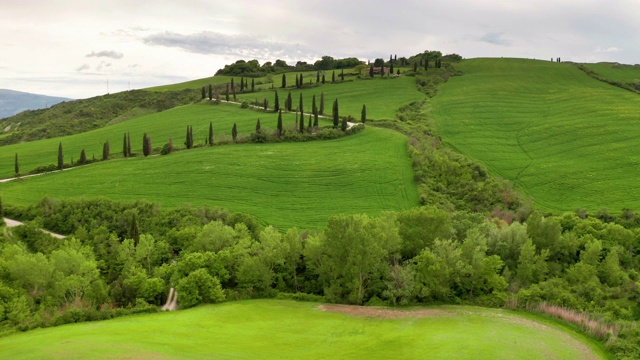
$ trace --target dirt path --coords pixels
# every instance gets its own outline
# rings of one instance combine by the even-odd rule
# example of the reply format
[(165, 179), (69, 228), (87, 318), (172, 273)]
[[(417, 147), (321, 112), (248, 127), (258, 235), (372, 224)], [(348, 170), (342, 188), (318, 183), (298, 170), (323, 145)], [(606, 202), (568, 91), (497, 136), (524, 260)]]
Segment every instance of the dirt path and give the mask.
[(437, 317), (452, 316), (456, 314), (444, 310), (436, 309), (404, 310), (390, 309), (382, 307), (361, 306), (329, 304), (324, 304), (317, 307), (322, 311), (341, 313), (347, 314), (356, 317), (370, 317), (390, 319), (409, 318), (418, 318)]
[[(6, 218), (4, 218), (5, 223), (7, 227), (14, 227), (24, 225), (22, 222)], [(54, 237), (62, 239), (67, 237), (66, 236), (58, 234), (48, 231), (44, 229), (39, 229), (42, 231)]]
[(65, 169), (61, 170), (57, 170), (39, 173), (35, 174), (27, 175), (16, 177), (0, 179), (0, 183), (3, 183), (18, 179), (26, 178), (43, 175), (51, 173), (54, 173), (62, 171), (66, 171), (71, 170), (77, 168), (75, 167)]

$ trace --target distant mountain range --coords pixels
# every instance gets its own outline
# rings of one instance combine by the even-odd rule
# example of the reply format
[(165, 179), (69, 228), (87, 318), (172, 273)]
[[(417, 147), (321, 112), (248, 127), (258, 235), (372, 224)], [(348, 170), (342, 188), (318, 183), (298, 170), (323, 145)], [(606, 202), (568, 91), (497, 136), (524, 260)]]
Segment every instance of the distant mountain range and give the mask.
[(32, 110), (46, 108), (61, 102), (72, 100), (74, 99), (59, 97), (55, 97), (16, 91), (4, 89), (0, 89), (0, 118), (4, 118), (12, 116), (26, 110)]

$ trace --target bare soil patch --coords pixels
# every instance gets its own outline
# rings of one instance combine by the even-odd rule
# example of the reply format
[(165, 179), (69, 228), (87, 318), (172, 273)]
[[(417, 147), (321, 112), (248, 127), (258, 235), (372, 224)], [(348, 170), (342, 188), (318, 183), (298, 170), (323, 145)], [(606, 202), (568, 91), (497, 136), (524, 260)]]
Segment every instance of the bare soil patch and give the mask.
[(450, 316), (456, 315), (455, 314), (444, 310), (436, 309), (404, 310), (392, 309), (381, 307), (360, 306), (349, 305), (324, 304), (317, 307), (322, 311), (347, 314), (356, 317), (384, 318), (385, 319), (416, 318), (428, 318)]

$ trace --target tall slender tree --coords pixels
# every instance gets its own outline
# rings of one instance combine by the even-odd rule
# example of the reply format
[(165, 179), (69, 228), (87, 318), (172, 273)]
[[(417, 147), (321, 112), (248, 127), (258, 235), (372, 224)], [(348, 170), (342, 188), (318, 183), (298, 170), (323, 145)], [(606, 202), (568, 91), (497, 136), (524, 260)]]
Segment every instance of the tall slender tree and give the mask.
[(257, 134), (258, 132), (258, 135), (261, 131), (261, 125), (259, 117), (256, 124), (256, 128), (255, 129)]
[(252, 78), (251, 85), (251, 92), (255, 92), (255, 80), (256, 79)]
[(103, 148), (103, 153), (102, 160), (108, 160), (110, 156), (110, 145), (108, 140), (104, 143)]
[(303, 112), (304, 114), (303, 109), (303, 97), (302, 93), (300, 93), (299, 98), (299, 110), (302, 116)]
[(308, 132), (311, 133), (311, 131), (313, 124), (313, 116), (310, 112), (309, 117), (307, 128)]
[(123, 140), (123, 155), (124, 157), (128, 157), (128, 152), (127, 139), (127, 135), (125, 132)]
[(286, 106), (287, 111), (291, 111), (292, 109), (292, 97), (291, 92), (289, 92), (287, 97), (287, 101)]
[(148, 148), (148, 138), (147, 133), (144, 133), (143, 138), (143, 154), (145, 157), (149, 155)]
[(150, 135), (147, 135), (145, 144), (147, 154), (146, 156), (152, 155), (153, 151), (152, 142)]
[(366, 121), (366, 117), (367, 115), (366, 110), (366, 106), (367, 105), (363, 104), (361, 112), (361, 122), (364, 124)]
[(20, 175), (20, 169), (19, 164), (18, 153), (15, 153), (15, 158), (14, 165), (16, 177)]
[(325, 84), (325, 75), (323, 72), (322, 77), (322, 84)]
[(332, 110), (333, 117), (333, 124), (334, 128), (337, 128), (339, 124), (339, 113), (338, 100), (336, 99), (333, 104), (333, 112)]
[(324, 98), (324, 94), (322, 91), (320, 98), (319, 113), (320, 115), (324, 115)]
[(140, 237), (140, 233), (137, 221), (135, 211), (132, 215), (132, 218), (130, 223), (129, 236), (130, 239), (134, 240), (134, 245), (137, 245)]
[(343, 132), (347, 130), (348, 126), (348, 124), (347, 117), (346, 116), (342, 118), (341, 127), (341, 129)]
[(374, 69), (373, 65), (371, 65), (369, 70), (369, 74), (372, 79), (374, 76)]
[(275, 92), (274, 107), (274, 111), (276, 112), (280, 111), (280, 107), (278, 95), (277, 89)]
[(126, 156), (131, 157), (132, 155), (132, 149), (130, 133), (127, 133), (127, 151), (128, 155)]
[(203, 86), (201, 91), (201, 95), (203, 101), (206, 97), (205, 87)]
[(418, 66), (417, 62), (414, 62), (413, 71), (416, 72), (417, 70), (417, 64)]
[(225, 98), (226, 102), (229, 102), (230, 100), (230, 86), (227, 82), (226, 87)]
[(344, 81), (344, 69), (341, 70), (341, 76), (340, 74), (341, 78), (341, 81)]
[(263, 100), (263, 110), (266, 112), (268, 109), (268, 101), (265, 97)]
[(234, 102), (238, 101), (237, 100), (237, 96), (236, 91), (234, 86), (232, 84), (232, 90)]
[(244, 77), (241, 77), (240, 84), (240, 92), (243, 92), (245, 87), (244, 86)]
[(336, 82), (335, 71), (335, 69), (332, 73), (332, 83), (335, 83)]
[[(212, 86), (213, 85), (209, 84), (208, 89), (208, 96), (209, 100), (212, 100), (213, 96), (213, 91)], [(204, 88), (203, 89), (204, 91)]]
[(321, 72), (317, 71), (316, 76), (316, 82), (317, 84), (320, 83), (320, 73)]
[(383, 77), (385, 72), (385, 68), (384, 65), (382, 65), (380, 70), (380, 74), (382, 78)]
[(394, 73), (394, 67), (392, 62), (390, 65), (390, 70), (389, 68), (390, 75)]
[(235, 122), (232, 128), (232, 137), (234, 144), (237, 140), (237, 125)]
[(319, 123), (318, 108), (315, 108), (314, 111), (314, 120), (313, 127), (316, 129), (318, 129)]
[(213, 146), (214, 141), (214, 137), (213, 126), (212, 121), (210, 121), (209, 131), (208, 138), (208, 142), (209, 146)]
[(282, 134), (283, 127), (282, 118), (282, 111), (279, 111), (277, 126), (277, 135), (279, 138)]
[(1, 225), (4, 221), (4, 211), (3, 209), (1, 197), (0, 198), (0, 223)]
[(302, 112), (300, 115), (299, 125), (299, 129), (300, 133), (303, 133), (304, 131), (304, 115)]
[(60, 141), (58, 149), (58, 153), (57, 166), (58, 170), (62, 170), (64, 165), (64, 163), (63, 148), (61, 143)]
[(287, 74), (283, 73), (282, 78), (282, 88), (286, 88), (286, 75)]

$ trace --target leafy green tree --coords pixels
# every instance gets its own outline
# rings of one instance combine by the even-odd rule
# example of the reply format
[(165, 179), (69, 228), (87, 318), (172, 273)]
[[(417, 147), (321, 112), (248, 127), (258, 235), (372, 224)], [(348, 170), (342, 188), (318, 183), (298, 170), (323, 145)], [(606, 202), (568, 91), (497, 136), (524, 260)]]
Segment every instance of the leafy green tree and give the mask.
[(361, 112), (361, 122), (364, 124), (366, 121), (366, 115), (367, 117), (366, 110), (366, 106), (367, 105), (363, 104)]
[(108, 140), (104, 143), (103, 147), (103, 151), (102, 160), (108, 160), (110, 156), (110, 145)]
[(536, 247), (530, 239), (527, 239), (522, 246), (515, 277), (521, 287), (528, 287), (529, 285), (538, 283), (544, 280), (548, 270), (546, 260), (549, 254), (549, 250), (547, 249), (542, 250), (538, 256), (536, 253)]
[(280, 107), (278, 95), (277, 89), (275, 92), (274, 107), (274, 112), (278, 112), (280, 111)]
[(339, 111), (338, 100), (336, 99), (333, 104), (332, 114), (333, 118), (333, 124), (334, 128), (337, 128), (339, 124)]
[(287, 74), (283, 73), (282, 78), (282, 88), (286, 88), (286, 75)]
[(397, 219), (399, 230), (399, 234), (402, 240), (401, 247), (401, 254), (403, 259), (410, 259), (416, 256), (426, 247), (431, 247), (436, 239), (445, 239), (450, 238), (453, 232), (451, 225), (451, 219), (448, 212), (440, 209), (434, 206), (425, 206), (404, 211), (397, 214)]
[(415, 270), (411, 264), (404, 266), (396, 264), (391, 266), (387, 279), (385, 282), (386, 289), (382, 291), (381, 295), (382, 297), (390, 300), (395, 305), (406, 305), (412, 302), (415, 297)]
[(58, 170), (62, 170), (64, 165), (64, 161), (63, 150), (61, 142), (59, 143), (58, 152), (58, 159), (57, 166)]
[(14, 168), (16, 176), (19, 176), (20, 174), (20, 169), (18, 155), (19, 154), (15, 153)]
[(237, 140), (237, 125), (235, 122), (232, 128), (232, 137), (234, 144)]
[(282, 134), (283, 127), (282, 118), (282, 111), (279, 111), (277, 126), (277, 135), (279, 138)]
[(209, 130), (208, 140), (209, 146), (213, 146), (214, 141), (214, 137), (213, 126), (212, 121), (210, 121)]
[(80, 157), (78, 162), (80, 166), (81, 165), (85, 165), (87, 161), (86, 154), (84, 148), (81, 151)]
[(185, 309), (201, 303), (216, 303), (224, 301), (225, 297), (220, 282), (217, 278), (213, 277), (204, 269), (199, 269), (189, 274), (187, 277), (181, 279), (176, 287), (176, 291), (178, 292), (178, 304)]
[(320, 98), (319, 114), (322, 115), (324, 115), (324, 102), (325, 104), (324, 98), (324, 94), (322, 91)]

